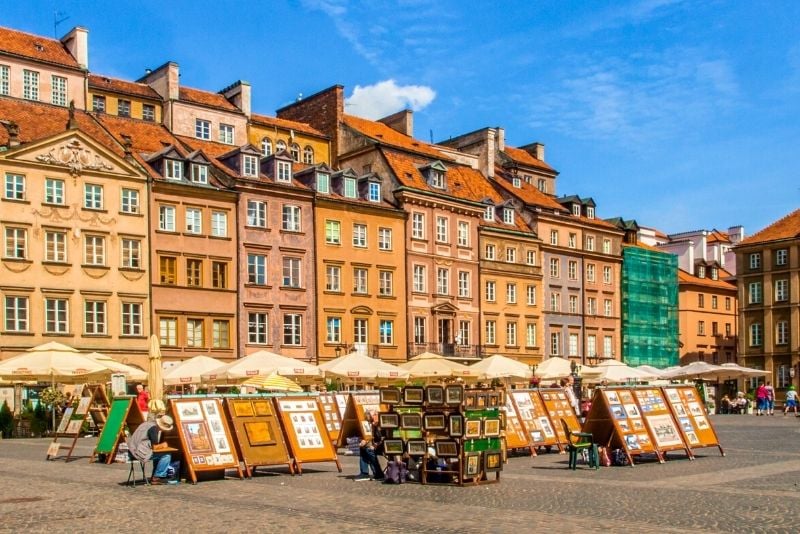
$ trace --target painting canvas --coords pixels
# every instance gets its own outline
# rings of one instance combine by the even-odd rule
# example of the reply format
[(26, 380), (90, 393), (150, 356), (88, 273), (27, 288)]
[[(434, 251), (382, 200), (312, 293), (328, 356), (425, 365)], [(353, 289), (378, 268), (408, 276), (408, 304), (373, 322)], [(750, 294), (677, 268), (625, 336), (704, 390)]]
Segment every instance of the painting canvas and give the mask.
[(424, 417), (424, 426), (426, 430), (441, 430), (446, 428), (445, 423), (445, 418), (444, 414), (426, 414)]
[(253, 401), (252, 404), (256, 416), (262, 416), (271, 415), (272, 412), (269, 401), (263, 400), (259, 400), (257, 401)]
[(500, 419), (486, 419), (483, 426), (484, 430), (484, 436), (490, 437), (499, 436), (500, 432)]
[(481, 456), (481, 452), (471, 452), (465, 454), (464, 463), (464, 478), (471, 478), (479, 475), (480, 471)]
[(681, 437), (670, 415), (654, 415), (646, 417), (656, 442), (659, 447), (665, 447), (669, 446), (682, 445)]
[(486, 451), (484, 454), (484, 470), (488, 472), (495, 471), (499, 471), (502, 467), (502, 459), (500, 451)]
[(74, 408), (70, 406), (70, 407), (66, 408), (64, 412), (63, 416), (57, 429), (57, 433), (60, 434), (65, 432), (68, 425), (71, 417), (74, 411)]
[(245, 433), (249, 443), (252, 446), (257, 446), (270, 445), (275, 443), (270, 427), (267, 421), (251, 421), (244, 424)]
[(465, 402), (465, 407), (469, 409), (470, 408), (475, 408), (477, 404), (477, 392), (466, 392), (464, 396)]
[(444, 403), (444, 388), (441, 386), (428, 386), (425, 391), (426, 393), (426, 400), (429, 405), (440, 405)]
[(182, 426), (187, 444), (191, 453), (212, 452), (213, 448), (210, 436), (207, 428), (205, 422), (202, 421), (198, 422), (183, 422)]
[(641, 448), (638, 436), (634, 434), (625, 435), (625, 441), (628, 449), (633, 450), (640, 450)]
[(203, 409), (205, 413), (208, 418), (217, 417), (219, 414), (218, 405), (216, 400), (202, 400)]
[(403, 454), (403, 440), (399, 439), (388, 439), (384, 441), (384, 450), (385, 454), (390, 455), (396, 455)]
[(459, 405), (463, 402), (464, 391), (463, 387), (458, 385), (449, 385), (445, 387), (445, 403), (449, 405)]
[(532, 442), (535, 443), (543, 442), (544, 440), (544, 435), (541, 430), (535, 430), (530, 432)]
[(179, 419), (182, 421), (195, 421), (203, 419), (200, 404), (199, 402), (179, 402), (177, 405)]
[(74, 420), (70, 420), (68, 424), (65, 431), (66, 434), (73, 435), (79, 434), (82, 428), (83, 424), (83, 419), (78, 419)]
[(407, 450), (409, 455), (422, 455), (426, 454), (427, 450), (427, 443), (423, 440), (409, 440), (407, 443)]
[(406, 429), (420, 429), (422, 425), (422, 418), (420, 414), (416, 413), (409, 413), (400, 415), (401, 428)]
[(399, 425), (399, 418), (398, 414), (394, 413), (380, 413), (379, 418), (380, 426), (383, 428), (397, 428)]
[(481, 420), (467, 420), (465, 426), (465, 432), (464, 436), (467, 438), (476, 438), (480, 437), (481, 433)]
[(462, 414), (451, 414), (448, 418), (448, 423), (449, 435), (452, 437), (461, 437), (464, 433), (464, 420)]
[(76, 415), (83, 415), (87, 413), (91, 402), (91, 397), (81, 397), (75, 412)]
[(435, 443), (435, 451), (437, 456), (441, 458), (458, 456), (458, 449), (456, 441), (450, 440), (437, 440)]
[(540, 425), (546, 437), (551, 438), (555, 436), (554, 432), (547, 417), (540, 417), (539, 420)]
[(404, 402), (408, 404), (422, 404), (424, 399), (424, 389), (421, 387), (404, 387), (403, 394)]
[(383, 388), (379, 390), (380, 402), (383, 404), (395, 404), (399, 403), (401, 399), (400, 390), (397, 388)]
[(233, 400), (231, 402), (234, 414), (237, 417), (251, 417), (255, 415), (255, 412), (251, 401), (239, 400)]
[(611, 412), (612, 414), (615, 419), (624, 419), (626, 418), (626, 414), (622, 405), (612, 405), (610, 406)]

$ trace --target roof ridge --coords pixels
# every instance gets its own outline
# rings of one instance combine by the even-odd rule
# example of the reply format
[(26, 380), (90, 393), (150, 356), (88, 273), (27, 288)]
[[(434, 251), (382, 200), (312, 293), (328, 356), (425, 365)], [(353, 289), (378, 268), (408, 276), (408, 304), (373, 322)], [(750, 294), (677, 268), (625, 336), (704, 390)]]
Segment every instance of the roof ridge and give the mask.
[(0, 29), (22, 34), (43, 39), (57, 43), (62, 46), (64, 45), (61, 40), (57, 38), (53, 38), (19, 29), (7, 27), (8, 26), (0, 26)]

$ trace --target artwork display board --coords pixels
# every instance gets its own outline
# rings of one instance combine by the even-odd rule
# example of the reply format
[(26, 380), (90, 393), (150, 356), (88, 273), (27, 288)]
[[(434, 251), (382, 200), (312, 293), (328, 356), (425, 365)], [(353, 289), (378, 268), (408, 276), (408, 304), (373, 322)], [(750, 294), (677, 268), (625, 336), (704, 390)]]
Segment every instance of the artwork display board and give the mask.
[(258, 466), (287, 465), (291, 473), (294, 474), (294, 462), (289, 453), (280, 424), (271, 399), (266, 398), (250, 399), (245, 398), (237, 399), (229, 398), (224, 400), (225, 413), (236, 437), (235, 442), (239, 456), (244, 463), (247, 476), (252, 477), (253, 473)]
[[(60, 437), (72, 438), (72, 442), (64, 459), (69, 461), (84, 425), (90, 417), (98, 430), (102, 431), (108, 417), (110, 403), (103, 385), (86, 386), (80, 385), (74, 391), (73, 399), (76, 399), (77, 404), (67, 408), (58, 426), (52, 444), (56, 443)], [(48, 448), (46, 459), (51, 460), (57, 458), (58, 447)]]
[(530, 443), (532, 448), (540, 446), (557, 446), (561, 450), (555, 430), (543, 403), (542, 399), (537, 390), (513, 390), (508, 393), (517, 408), (517, 413), (528, 434)]
[(721, 455), (725, 456), (714, 428), (703, 407), (702, 400), (695, 386), (669, 386), (662, 388), (663, 394), (677, 422), (680, 430), (689, 448), (718, 447)]
[(337, 408), (339, 415), (340, 423), (344, 418), (346, 409), (349, 398), (349, 393), (335, 393), (334, 396), (336, 403)]
[(531, 444), (525, 427), (520, 419), (512, 395), (506, 395), (504, 406), (505, 420), (505, 432), (506, 448), (511, 449), (528, 448), (534, 456), (535, 451)]
[(106, 454), (106, 463), (110, 464), (114, 462), (119, 444), (123, 441), (126, 429), (131, 435), (138, 426), (144, 422), (144, 417), (134, 397), (117, 397), (112, 401), (107, 420), (99, 437), (91, 458), (91, 463), (98, 454)]
[(339, 435), (341, 431), (341, 416), (339, 411), (336, 397), (331, 393), (320, 393), (319, 397), (320, 405), (322, 406), (325, 425), (331, 442), (335, 444), (338, 443)]
[(347, 438), (356, 437), (368, 441), (372, 439), (371, 432), (371, 422), (366, 415), (367, 411), (380, 411), (380, 399), (378, 391), (370, 391), (368, 392), (354, 392), (349, 394), (345, 411), (341, 423), (341, 429), (338, 442), (338, 447), (344, 447), (347, 442)]
[(188, 473), (193, 483), (197, 483), (197, 472), (236, 469), (239, 477), (244, 478), (236, 448), (219, 398), (196, 398), (194, 399), (170, 399), (172, 413)]
[(541, 397), (544, 406), (550, 419), (551, 424), (556, 434), (559, 447), (563, 450), (563, 446), (567, 444), (567, 437), (561, 423), (562, 418), (565, 420), (571, 432), (580, 432), (581, 425), (573, 408), (565, 392), (559, 388), (541, 388), (537, 391)]
[(335, 463), (340, 473), (342, 469), (336, 451), (328, 436), (321, 406), (316, 397), (287, 397), (274, 399), (274, 403), (281, 421), (285, 437), (298, 472), (302, 474), (302, 462), (324, 462), (331, 461)]
[[(684, 450), (689, 458), (693, 458), (691, 452), (684, 441), (684, 437), (680, 430), (662, 391), (654, 386), (645, 388), (636, 388), (631, 391), (637, 402), (639, 411), (650, 431), (650, 435), (657, 450), (663, 453), (672, 450)], [(623, 404), (630, 416), (635, 407)]]

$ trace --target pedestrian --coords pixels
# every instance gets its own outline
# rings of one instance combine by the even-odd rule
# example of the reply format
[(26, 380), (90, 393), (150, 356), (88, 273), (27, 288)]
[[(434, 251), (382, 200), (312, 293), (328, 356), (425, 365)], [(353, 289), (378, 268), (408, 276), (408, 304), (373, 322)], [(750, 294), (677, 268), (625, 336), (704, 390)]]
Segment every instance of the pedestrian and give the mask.
[(758, 416), (765, 415), (767, 410), (767, 403), (768, 391), (765, 384), (761, 382), (756, 391), (755, 398), (756, 396), (756, 415)]
[(356, 481), (370, 480), (369, 470), (372, 469), (372, 479), (377, 480), (384, 480), (384, 473), (378, 457), (383, 451), (383, 432), (380, 426), (378, 412), (373, 410), (367, 412), (366, 416), (371, 423), (371, 440), (361, 440), (359, 447), (359, 463), (360, 473), (353, 479)]
[(153, 461), (153, 474), (150, 481), (152, 485), (166, 484), (168, 480), (168, 469), (172, 463), (171, 456), (166, 441), (165, 434), (173, 431), (174, 421), (169, 415), (163, 414), (157, 417), (155, 421), (148, 421), (139, 425), (128, 440), (130, 454), (138, 460), (144, 462)]
[(785, 401), (784, 416), (786, 416), (790, 408), (794, 411), (796, 418), (798, 415), (797, 407), (798, 399), (798, 395), (795, 389), (794, 385), (790, 385), (786, 393)]
[(770, 381), (767, 381), (765, 387), (767, 391), (767, 415), (774, 415), (774, 408), (775, 392), (773, 387)]
[(147, 420), (149, 411), (148, 404), (149, 406), (150, 397), (149, 393), (146, 388), (143, 384), (140, 383), (136, 385), (137, 394), (137, 398), (136, 400), (140, 410), (142, 413), (145, 420)]

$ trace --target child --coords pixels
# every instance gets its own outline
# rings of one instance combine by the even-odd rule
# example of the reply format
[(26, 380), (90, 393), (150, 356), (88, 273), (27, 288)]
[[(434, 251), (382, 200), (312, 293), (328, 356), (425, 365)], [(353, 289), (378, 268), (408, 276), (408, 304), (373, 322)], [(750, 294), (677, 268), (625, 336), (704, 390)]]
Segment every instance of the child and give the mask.
[(796, 416), (798, 416), (797, 408), (798, 398), (797, 392), (795, 389), (794, 385), (790, 385), (786, 393), (786, 396), (784, 412), (784, 416), (786, 416), (790, 408), (792, 408)]

